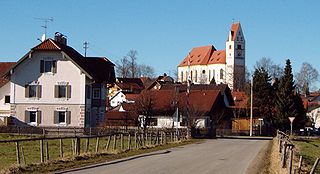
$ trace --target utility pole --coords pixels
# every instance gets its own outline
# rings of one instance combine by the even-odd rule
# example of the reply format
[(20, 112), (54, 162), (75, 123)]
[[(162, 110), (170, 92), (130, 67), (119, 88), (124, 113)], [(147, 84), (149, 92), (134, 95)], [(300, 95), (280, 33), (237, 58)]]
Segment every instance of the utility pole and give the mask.
[(89, 47), (88, 46), (89, 44), (86, 40), (83, 44), (84, 46), (83, 47), (85, 51), (85, 58), (86, 56), (87, 50)]
[(252, 75), (251, 82), (251, 91), (250, 89), (251, 93), (251, 97), (249, 98), (251, 98), (250, 105), (250, 136), (252, 136), (253, 132), (253, 77)]

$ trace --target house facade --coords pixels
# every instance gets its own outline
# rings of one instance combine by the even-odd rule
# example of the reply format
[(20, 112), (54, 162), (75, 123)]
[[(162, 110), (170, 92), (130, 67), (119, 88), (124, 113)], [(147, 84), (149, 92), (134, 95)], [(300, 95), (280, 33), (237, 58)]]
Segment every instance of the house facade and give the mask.
[(178, 69), (178, 81), (183, 83), (189, 80), (195, 84), (207, 84), (215, 82), (217, 84), (223, 83), (224, 84), (228, 84), (231, 90), (237, 90), (244, 91), (245, 73), (245, 40), (241, 26), (239, 21), (238, 23), (233, 23), (229, 32), (227, 41), (226, 41), (224, 50), (218, 50), (212, 45), (197, 47), (193, 48), (183, 61), (179, 64)]
[(6, 118), (10, 116), (10, 84), (8, 79), (2, 77), (4, 73), (10, 69), (11, 67), (15, 65), (15, 62), (0, 62), (0, 125), (2, 124), (6, 124)]
[(10, 111), (10, 115), (16, 119), (16, 124), (23, 123), (35, 126), (48, 127), (52, 126), (73, 127), (82, 127), (97, 126), (103, 121), (106, 107), (107, 83), (114, 83), (114, 64), (104, 57), (84, 57), (71, 47), (67, 46), (66, 38), (58, 32), (54, 39), (47, 39), (35, 47), (19, 60), (15, 66), (6, 74), (10, 80), (10, 103), (11, 107)]

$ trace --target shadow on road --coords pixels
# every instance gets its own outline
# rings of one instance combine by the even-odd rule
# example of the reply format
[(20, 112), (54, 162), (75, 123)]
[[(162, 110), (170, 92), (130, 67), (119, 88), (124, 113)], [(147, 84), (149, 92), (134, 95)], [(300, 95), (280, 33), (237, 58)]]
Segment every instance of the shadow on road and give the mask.
[(121, 159), (113, 161), (97, 164), (84, 167), (73, 169), (67, 170), (65, 171), (55, 172), (55, 174), (60, 174), (72, 172), (83, 170), (89, 169), (97, 167), (106, 166), (114, 164), (116, 164), (133, 160), (137, 159), (151, 156), (160, 155), (171, 153), (171, 151), (167, 150), (163, 152), (159, 152), (147, 154), (137, 155), (139, 156), (130, 157), (125, 159)]
[(274, 138), (272, 137), (257, 137), (241, 136), (220, 136), (216, 138), (219, 139), (238, 139), (253, 140), (271, 140)]

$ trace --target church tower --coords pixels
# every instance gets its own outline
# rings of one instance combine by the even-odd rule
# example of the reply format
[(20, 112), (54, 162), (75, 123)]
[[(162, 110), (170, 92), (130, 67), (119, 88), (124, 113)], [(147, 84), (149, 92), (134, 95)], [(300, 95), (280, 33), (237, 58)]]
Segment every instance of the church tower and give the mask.
[(245, 40), (240, 23), (241, 22), (235, 22), (237, 23), (233, 23), (229, 32), (228, 38), (226, 42), (226, 63), (225, 76), (226, 82), (233, 91), (238, 91), (238, 90), (242, 91), (244, 90), (245, 78)]

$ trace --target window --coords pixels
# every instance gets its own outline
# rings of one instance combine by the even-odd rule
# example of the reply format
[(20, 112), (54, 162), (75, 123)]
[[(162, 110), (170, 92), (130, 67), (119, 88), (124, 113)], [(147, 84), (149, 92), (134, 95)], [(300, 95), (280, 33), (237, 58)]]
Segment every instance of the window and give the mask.
[(47, 73), (51, 72), (52, 73), (56, 73), (56, 62), (58, 61), (52, 60), (41, 60), (40, 63), (40, 72), (43, 73)]
[(36, 119), (37, 115), (35, 111), (30, 111), (29, 114), (30, 114), (29, 117), (29, 122), (32, 123), (36, 123)]
[(26, 85), (25, 88), (25, 97), (28, 98), (41, 98), (41, 85)]
[(150, 118), (149, 122), (149, 126), (157, 126), (158, 125), (157, 122), (157, 118)]
[(237, 45), (237, 49), (242, 49), (242, 46), (241, 45)]
[(55, 98), (71, 98), (71, 86), (69, 85), (55, 85)]
[(180, 78), (182, 83), (183, 79), (183, 71), (181, 71), (181, 77)]
[(10, 103), (10, 96), (6, 95), (5, 98), (5, 103)]
[(32, 111), (26, 110), (25, 113), (25, 121), (26, 123), (35, 124), (39, 124), (40, 122), (41, 111), (33, 110)]
[(58, 112), (58, 123), (66, 123), (66, 112)]
[(209, 70), (209, 81), (211, 81), (211, 70)]
[(223, 79), (224, 77), (224, 73), (223, 69), (220, 69), (220, 79)]
[(93, 99), (100, 99), (100, 88), (93, 88)]
[(232, 47), (233, 46), (229, 45), (229, 49), (232, 49)]
[(197, 71), (195, 71), (195, 82), (197, 82)]
[(191, 80), (190, 78), (191, 82), (193, 78), (193, 72), (191, 70), (190, 75)]
[(70, 124), (71, 111), (70, 113), (70, 111), (66, 111), (62, 110), (64, 111), (54, 111), (54, 123), (57, 124)]
[(215, 78), (215, 70), (212, 70), (212, 77)]

